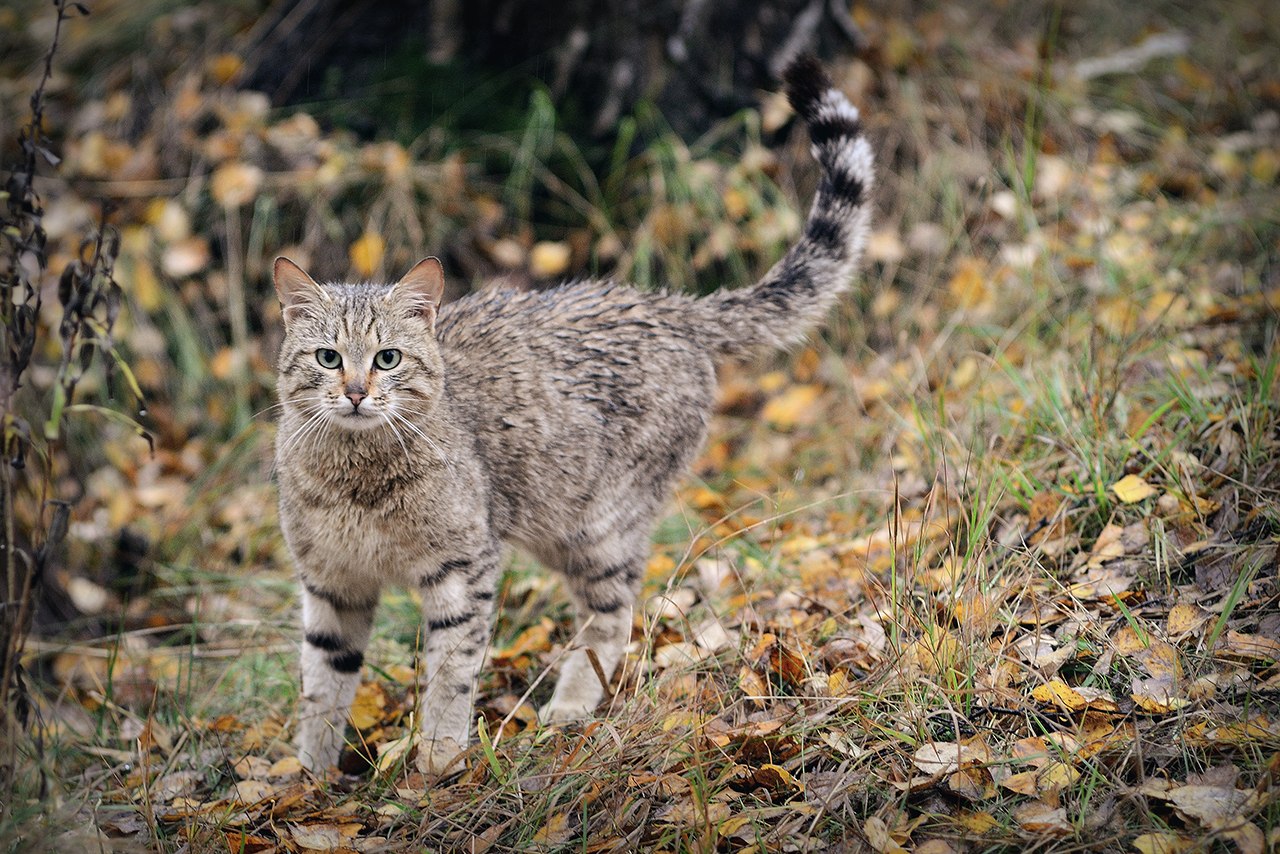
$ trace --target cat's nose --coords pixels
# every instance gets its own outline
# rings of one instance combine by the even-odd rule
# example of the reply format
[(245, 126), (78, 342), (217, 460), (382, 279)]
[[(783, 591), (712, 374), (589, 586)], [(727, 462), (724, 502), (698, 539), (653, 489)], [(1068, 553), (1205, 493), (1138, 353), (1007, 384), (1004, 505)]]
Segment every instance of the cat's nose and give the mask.
[(350, 400), (354, 408), (358, 409), (361, 403), (367, 396), (364, 389), (358, 389), (348, 388), (345, 392), (345, 396)]

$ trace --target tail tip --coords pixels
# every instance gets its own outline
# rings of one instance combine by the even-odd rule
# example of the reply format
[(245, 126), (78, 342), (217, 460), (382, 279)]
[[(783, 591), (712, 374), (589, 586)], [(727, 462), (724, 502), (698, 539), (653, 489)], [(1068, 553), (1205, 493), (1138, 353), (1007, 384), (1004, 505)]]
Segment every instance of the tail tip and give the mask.
[(808, 120), (813, 117), (824, 94), (833, 87), (831, 79), (823, 66), (816, 57), (808, 53), (803, 53), (791, 60), (783, 74), (788, 99), (793, 109), (802, 117)]

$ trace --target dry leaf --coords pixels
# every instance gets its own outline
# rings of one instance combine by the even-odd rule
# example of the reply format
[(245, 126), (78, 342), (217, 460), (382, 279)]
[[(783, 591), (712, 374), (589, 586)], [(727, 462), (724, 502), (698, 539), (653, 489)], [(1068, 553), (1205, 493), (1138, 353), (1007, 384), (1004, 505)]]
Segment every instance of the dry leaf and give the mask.
[(1111, 490), (1122, 503), (1130, 504), (1139, 502), (1147, 498), (1157, 495), (1159, 491), (1138, 475), (1130, 474), (1110, 486)]
[(885, 822), (877, 816), (871, 816), (864, 822), (863, 831), (868, 843), (872, 849), (883, 854), (908, 854), (910, 853), (893, 839)]
[(349, 715), (352, 724), (356, 729), (365, 730), (372, 728), (381, 722), (383, 714), (388, 702), (385, 690), (380, 683), (370, 682), (359, 685)]
[(800, 425), (813, 424), (817, 419), (818, 413), (815, 404), (821, 399), (822, 387), (815, 385), (795, 385), (768, 401), (761, 411), (761, 417), (777, 429), (788, 430)]
[(1050, 806), (1040, 801), (1034, 801), (1020, 806), (1013, 811), (1013, 817), (1024, 830), (1032, 833), (1052, 835), (1065, 835), (1073, 832), (1073, 828), (1063, 808)]
[(1196, 843), (1192, 840), (1170, 831), (1165, 832), (1152, 832), (1141, 834), (1132, 840), (1131, 845), (1141, 854), (1180, 854), (1193, 848)]
[(1040, 685), (1032, 690), (1032, 697), (1042, 703), (1062, 706), (1071, 711), (1079, 711), (1088, 707), (1089, 703), (1083, 696), (1060, 679), (1056, 678), (1045, 684)]
[(532, 840), (536, 845), (552, 847), (562, 845), (568, 841), (572, 831), (570, 824), (570, 816), (568, 812), (561, 812), (550, 817), (544, 825), (535, 832)]

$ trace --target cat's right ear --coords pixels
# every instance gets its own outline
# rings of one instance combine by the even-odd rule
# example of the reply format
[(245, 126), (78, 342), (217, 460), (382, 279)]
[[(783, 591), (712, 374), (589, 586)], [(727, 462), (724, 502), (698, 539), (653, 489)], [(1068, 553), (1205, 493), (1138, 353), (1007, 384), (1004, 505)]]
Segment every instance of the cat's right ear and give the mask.
[(300, 314), (306, 314), (326, 297), (322, 289), (302, 268), (284, 256), (277, 258), (274, 263), (273, 274), (275, 289), (281, 306), (286, 325)]
[(420, 261), (412, 268), (394, 285), (388, 298), (402, 301), (410, 311), (425, 320), (430, 327), (434, 328), (435, 318), (442, 299), (445, 284), (442, 265), (437, 257), (429, 257)]

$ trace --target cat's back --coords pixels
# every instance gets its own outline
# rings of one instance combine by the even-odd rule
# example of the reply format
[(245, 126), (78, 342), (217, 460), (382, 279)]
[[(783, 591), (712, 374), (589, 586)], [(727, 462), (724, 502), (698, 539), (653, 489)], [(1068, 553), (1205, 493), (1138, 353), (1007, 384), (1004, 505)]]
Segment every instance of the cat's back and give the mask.
[(689, 309), (695, 301), (686, 295), (644, 291), (609, 281), (592, 280), (567, 283), (551, 289), (530, 291), (496, 286), (474, 293), (441, 307), (437, 329), (438, 342), (443, 350), (481, 350), (491, 354), (513, 348), (535, 347), (541, 350), (563, 347), (567, 356), (575, 349), (572, 343), (627, 346), (631, 342), (667, 346), (690, 340)]

